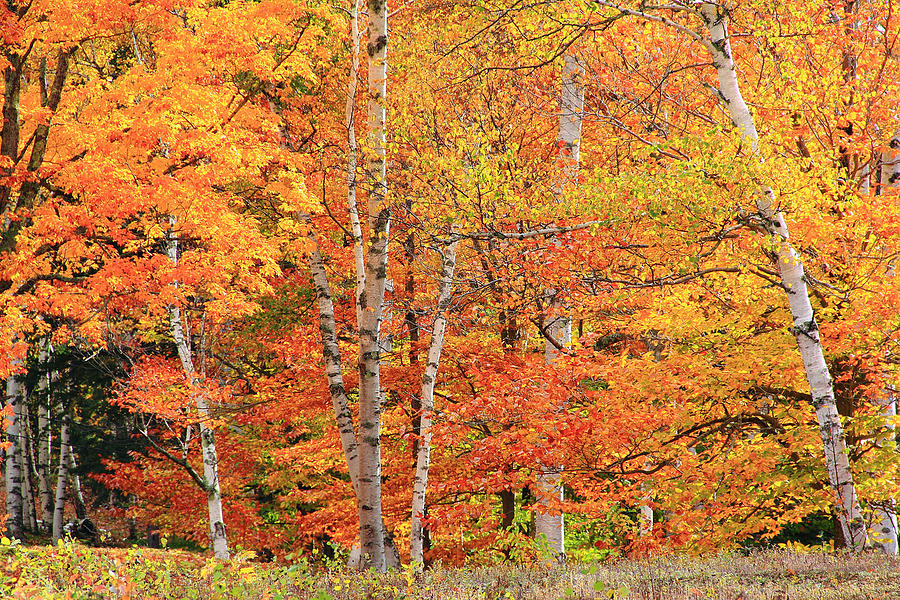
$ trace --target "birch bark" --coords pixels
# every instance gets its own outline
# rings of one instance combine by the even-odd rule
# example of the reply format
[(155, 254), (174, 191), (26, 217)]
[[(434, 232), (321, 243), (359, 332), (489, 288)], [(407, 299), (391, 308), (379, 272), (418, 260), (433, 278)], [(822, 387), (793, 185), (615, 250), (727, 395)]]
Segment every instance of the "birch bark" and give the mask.
[[(168, 307), (170, 323), (179, 358), (187, 381), (191, 388), (191, 392), (198, 412), (203, 465), (203, 479), (208, 508), (210, 536), (213, 551), (216, 558), (226, 560), (230, 558), (228, 547), (222, 504), (220, 483), (218, 477), (218, 461), (214, 431), (209, 425), (210, 413), (201, 375), (194, 369), (189, 340), (185, 333), (180, 308), (173, 304)], [(170, 217), (171, 228), (167, 240), (167, 254), (173, 265), (178, 266), (178, 254), (177, 237), (174, 231), (177, 219)]]
[(67, 454), (70, 450), (70, 420), (64, 406), (60, 403), (57, 410), (61, 416), (59, 451), (59, 464), (58, 468), (52, 530), (52, 538), (54, 545), (62, 538), (65, 512), (66, 486), (69, 464)]
[(447, 313), (450, 304), (458, 241), (453, 241), (442, 255), (436, 314), (428, 349), (426, 366), (422, 377), (421, 392), (420, 440), (417, 451), (416, 468), (413, 484), (411, 519), (410, 555), (412, 564), (417, 567), (424, 565), (424, 529), (422, 521), (425, 514), (432, 434), (431, 428), (434, 406), (434, 391), (447, 324)]
[(365, 286), (365, 270), (363, 240), (357, 197), (357, 179), (358, 147), (355, 130), (356, 124), (356, 98), (358, 85), (360, 40), (359, 21), (359, 0), (352, 0), (351, 5), (350, 32), (351, 54), (351, 63), (345, 108), (345, 125), (347, 130), (348, 150), (347, 177), (347, 198), (350, 229), (354, 244), (354, 260), (356, 280), (356, 307), (357, 329), (362, 326), (362, 306), (360, 302)]
[[(326, 375), (340, 439), (354, 492), (359, 500), (359, 445), (357, 439), (357, 430), (343, 379), (342, 358), (338, 341), (332, 294), (318, 240), (307, 215), (305, 220), (309, 226), (308, 236), (313, 249), (309, 254), (310, 267), (318, 304), (320, 333), (322, 337), (322, 348)], [(400, 556), (382, 519), (382, 528), (385, 541), (385, 560), (388, 567), (398, 567), (400, 563)], [(352, 550), (348, 567), (353, 568), (364, 568), (360, 556), (360, 547), (356, 547)]]
[(21, 438), (20, 428), (21, 422), (18, 416), (21, 411), (23, 388), (19, 377), (13, 375), (6, 379), (6, 406), (10, 408), (11, 416), (6, 432), (6, 439), (11, 445), (6, 451), (5, 464), (6, 507), (7, 518), (6, 525), (8, 537), (21, 539), (23, 531), (23, 519), (22, 473), (19, 461)]
[[(792, 330), (797, 342), (807, 377), (824, 447), (825, 459), (840, 524), (848, 546), (858, 551), (866, 545), (868, 538), (851, 472), (843, 430), (837, 411), (831, 376), (825, 360), (813, 309), (808, 296), (803, 267), (799, 256), (790, 243), (788, 229), (783, 216), (775, 205), (774, 191), (763, 185), (757, 198), (757, 210), (777, 252), (780, 277), (786, 293), (794, 325)], [(739, 128), (742, 138), (749, 142), (754, 152), (758, 151), (758, 136), (753, 117), (741, 94), (727, 28), (727, 16), (723, 8), (707, 1), (700, 6), (700, 14), (710, 39), (702, 39), (712, 56), (718, 77), (720, 95), (734, 124)]]
[(32, 450), (33, 442), (32, 428), (24, 401), (19, 416), (21, 440), (18, 449), (20, 453), (19, 460), (22, 476), (23, 516), (23, 527), (26, 531), (35, 532), (37, 528), (36, 517), (36, 509), (34, 498)]
[[(554, 195), (558, 201), (568, 185), (577, 184), (580, 161), (580, 151), (584, 105), (584, 66), (572, 52), (565, 54), (561, 77), (560, 109), (557, 140), (559, 148), (557, 159), (556, 178), (553, 189)], [(554, 557), (561, 561), (565, 561), (565, 541), (564, 516), (560, 511), (537, 509), (535, 516), (535, 534), (544, 536)], [(539, 504), (548, 505), (564, 499), (564, 489), (561, 482), (562, 467), (541, 465), (536, 480), (536, 493)], [(551, 306), (552, 319), (545, 327), (551, 338), (565, 348), (571, 343), (571, 318), (567, 307), (560, 301), (554, 300)], [(546, 364), (551, 365), (557, 363), (561, 350), (547, 338), (544, 351)], [(549, 290), (550, 295), (555, 296), (555, 290)]]
[[(51, 417), (50, 374), (41, 372), (41, 376), (38, 382), (37, 392), (38, 416), (38, 439), (37, 466), (40, 509), (42, 527), (47, 533), (51, 533), (54, 507), (54, 500), (50, 477), (52, 444)], [(41, 365), (45, 365), (48, 357), (47, 348), (43, 348), (40, 353), (39, 358)]]
[(388, 247), (391, 213), (386, 201), (386, 136), (385, 131), (386, 109), (387, 9), (386, 0), (367, 0), (368, 16), (368, 103), (369, 155), (367, 167), (370, 240), (365, 267), (365, 284), (359, 298), (360, 311), (358, 368), (359, 372), (359, 428), (358, 432), (359, 472), (359, 511), (361, 548), (364, 566), (371, 566), (381, 573), (386, 569), (382, 521), (380, 427), (381, 423), (381, 395), (380, 378), (381, 330), (387, 274)]
[(75, 458), (74, 449), (70, 444), (67, 452), (69, 476), (72, 488), (73, 500), (76, 512), (76, 516), (79, 520), (87, 518), (86, 506), (83, 493), (80, 478), (76, 471), (77, 467), (77, 462)]

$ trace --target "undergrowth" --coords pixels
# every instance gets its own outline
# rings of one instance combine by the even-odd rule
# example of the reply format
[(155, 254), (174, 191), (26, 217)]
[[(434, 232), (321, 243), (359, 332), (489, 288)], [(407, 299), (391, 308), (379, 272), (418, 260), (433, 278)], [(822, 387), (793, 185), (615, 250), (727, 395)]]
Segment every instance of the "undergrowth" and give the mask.
[(3, 538), (0, 548), (0, 598), (63, 600), (521, 600), (643, 599), (662, 600), (724, 599), (729, 600), (892, 600), (900, 597), (900, 563), (872, 553), (853, 555), (781, 550), (758, 551), (747, 556), (729, 554), (702, 558), (672, 557), (638, 560), (625, 560), (588, 566), (546, 564), (527, 567), (506, 566), (460, 569), (435, 566), (420, 575), (407, 568), (381, 575), (370, 572), (361, 573), (299, 561), (285, 564), (257, 563), (248, 552), (226, 563), (184, 551), (133, 549), (96, 549), (70, 542), (52, 546), (26, 547)]

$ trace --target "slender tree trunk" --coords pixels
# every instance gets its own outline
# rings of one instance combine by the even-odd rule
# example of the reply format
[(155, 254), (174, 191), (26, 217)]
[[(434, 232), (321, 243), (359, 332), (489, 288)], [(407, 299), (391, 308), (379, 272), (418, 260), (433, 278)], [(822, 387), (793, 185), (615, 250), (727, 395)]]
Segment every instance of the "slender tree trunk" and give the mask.
[(382, 393), (380, 383), (381, 330), (387, 275), (390, 209), (386, 201), (386, 145), (385, 130), (386, 110), (387, 8), (385, 0), (367, 0), (368, 16), (368, 87), (369, 93), (368, 116), (370, 154), (367, 167), (369, 206), (369, 245), (365, 267), (365, 284), (360, 299), (362, 318), (359, 330), (359, 426), (358, 435), (359, 457), (359, 503), (360, 537), (364, 565), (373, 567), (380, 572), (385, 571), (384, 533), (382, 523), (380, 426)]
[[(207, 499), (211, 545), (216, 558), (226, 560), (230, 558), (223, 512), (220, 483), (218, 477), (218, 461), (214, 431), (209, 425), (210, 413), (202, 379), (194, 367), (191, 352), (189, 340), (184, 330), (180, 308), (173, 304), (168, 307), (171, 328), (178, 354), (198, 412), (203, 466), (203, 480)], [(178, 258), (177, 237), (174, 232), (170, 231), (167, 247), (168, 256), (172, 263), (177, 266)], [(172, 217), (170, 222), (173, 231), (177, 220)]]
[[(38, 477), (39, 498), (42, 527), (45, 533), (51, 533), (54, 507), (54, 498), (50, 477), (52, 446), (51, 413), (50, 374), (42, 371), (37, 385), (38, 427), (37, 443), (38, 447), (36, 466)], [(41, 368), (45, 367), (48, 357), (46, 348), (41, 350), (39, 360)]]
[(337, 330), (332, 293), (317, 237), (309, 222), (309, 235), (313, 248), (309, 255), (310, 267), (319, 310), (319, 323), (325, 367), (325, 371), (341, 443), (354, 491), (358, 496), (359, 457), (355, 424), (343, 378), (342, 359), (337, 336)]
[[(866, 545), (868, 538), (851, 472), (843, 430), (836, 407), (832, 379), (825, 360), (813, 309), (808, 295), (802, 262), (790, 243), (787, 226), (783, 216), (775, 207), (774, 193), (771, 188), (763, 187), (757, 198), (757, 211), (778, 250), (778, 266), (782, 284), (786, 292), (794, 324), (792, 329), (798, 345), (810, 388), (823, 442), (826, 463), (841, 527), (850, 549), (859, 550)], [(712, 3), (704, 3), (699, 9), (710, 37), (705, 43), (712, 56), (718, 76), (719, 92), (732, 120), (753, 149), (757, 150), (758, 135), (752, 115), (741, 95), (727, 29), (727, 15), (721, 7)]]
[(6, 489), (6, 512), (8, 516), (6, 523), (7, 535), (11, 538), (21, 539), (23, 532), (23, 513), (22, 472), (19, 460), (21, 439), (21, 421), (19, 417), (23, 400), (23, 387), (19, 376), (11, 375), (6, 382), (6, 405), (10, 410), (9, 424), (6, 431), (6, 440), (10, 445), (6, 451), (5, 479)]
[(30, 419), (23, 401), (20, 417), (20, 430), (23, 435), (18, 448), (20, 453), (19, 462), (21, 466), (22, 478), (23, 510), (23, 528), (32, 533), (37, 531), (36, 510), (34, 498), (32, 448), (34, 442), (32, 434)]
[(434, 391), (444, 339), (447, 322), (447, 313), (450, 304), (458, 241), (453, 241), (442, 255), (436, 314), (428, 350), (427, 361), (421, 384), (421, 405), (420, 428), (421, 438), (417, 451), (416, 469), (413, 483), (411, 533), (411, 564), (419, 566), (424, 565), (424, 529), (422, 521), (426, 511), (426, 497), (430, 460), (432, 432), (431, 428), (434, 406)]
[(74, 450), (70, 443), (67, 453), (70, 480), (72, 489), (73, 501), (75, 506), (76, 516), (79, 520), (87, 518), (87, 512), (81, 484), (80, 477), (77, 473), (77, 462), (74, 454)]
[[(18, 157), (20, 132), (20, 120), (21, 64), (21, 59), (16, 52), (4, 52), (4, 56), (9, 64), (4, 70), (4, 92), (2, 134), (0, 138), (0, 155), (8, 159), (10, 165), (14, 165)], [(0, 216), (5, 217), (4, 213), (13, 203), (11, 186), (3, 184), (0, 188)], [(10, 166), (1, 170), (4, 177), (9, 176), (14, 168)], [(4, 236), (8, 233), (3, 229)]]
[[(546, 538), (548, 546), (554, 557), (562, 563), (565, 559), (565, 539), (564, 514), (557, 508), (539, 509), (535, 513), (535, 534)], [(535, 493), (539, 505), (551, 505), (564, 500), (564, 489), (561, 476), (563, 470), (561, 466), (540, 465), (536, 480)], [(556, 305), (559, 312), (545, 328), (550, 336), (563, 347), (568, 347), (571, 341), (571, 320), (561, 305)], [(545, 364), (554, 365), (558, 360), (560, 352), (553, 343), (548, 340), (545, 343)]]
[(52, 533), (53, 544), (57, 543), (63, 536), (63, 530), (65, 514), (66, 486), (69, 462), (67, 454), (70, 450), (70, 419), (61, 402), (58, 407), (61, 419), (59, 447), (59, 462), (57, 478)]
[(357, 196), (357, 185), (358, 147), (355, 130), (356, 124), (356, 98), (358, 86), (360, 41), (359, 20), (359, 0), (351, 0), (350, 32), (351, 54), (351, 63), (345, 107), (345, 126), (347, 130), (348, 151), (347, 166), (347, 196), (350, 230), (353, 237), (356, 286), (355, 300), (356, 306), (357, 330), (363, 325), (363, 307), (361, 303), (365, 288), (365, 262), (362, 231)]
[[(304, 217), (309, 226), (308, 236), (313, 248), (309, 256), (310, 266), (319, 312), (319, 323), (326, 376), (342, 448), (353, 488), (358, 500), (359, 494), (359, 456), (356, 427), (343, 379), (342, 360), (337, 337), (337, 328), (334, 311), (333, 299), (318, 240), (308, 217)], [(385, 557), (387, 566), (393, 568), (400, 566), (399, 553), (387, 528), (382, 519), (382, 528), (386, 546)], [(357, 547), (352, 550), (348, 567), (353, 568), (364, 568), (360, 559), (360, 549)]]
[[(559, 202), (567, 186), (577, 185), (580, 162), (580, 152), (584, 104), (584, 67), (574, 53), (567, 53), (564, 57), (561, 80), (560, 108), (557, 140), (559, 149), (553, 194)], [(545, 364), (552, 365), (557, 362), (561, 351), (554, 342), (565, 348), (571, 343), (571, 318), (567, 305), (555, 298), (551, 304), (551, 320), (544, 326), (552, 340), (545, 340)], [(535, 529), (536, 535), (545, 537), (551, 551), (558, 560), (565, 561), (565, 544), (564, 515), (558, 509), (545, 510), (537, 509), (535, 516)], [(562, 466), (541, 465), (536, 480), (536, 493), (539, 504), (550, 505), (565, 498), (561, 480)], [(555, 296), (555, 290), (550, 290), (550, 297)]]

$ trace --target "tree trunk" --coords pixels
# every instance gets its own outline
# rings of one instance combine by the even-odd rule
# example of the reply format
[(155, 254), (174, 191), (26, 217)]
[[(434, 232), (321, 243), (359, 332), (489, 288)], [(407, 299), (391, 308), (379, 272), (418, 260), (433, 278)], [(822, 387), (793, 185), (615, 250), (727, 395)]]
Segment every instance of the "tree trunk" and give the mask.
[[(353, 489), (358, 501), (359, 493), (359, 459), (356, 427), (343, 379), (342, 360), (337, 337), (337, 332), (332, 295), (318, 240), (307, 215), (305, 219), (309, 226), (308, 237), (313, 248), (309, 256), (310, 266), (319, 312), (319, 323), (326, 377), (340, 439)], [(395, 568), (400, 565), (399, 553), (382, 518), (382, 528), (386, 546), (385, 556), (387, 567)], [(361, 564), (358, 546), (352, 549), (348, 567), (353, 568), (364, 568)]]
[(20, 418), (20, 432), (23, 434), (18, 449), (20, 453), (19, 462), (21, 466), (23, 503), (23, 527), (27, 532), (37, 532), (36, 509), (34, 498), (32, 450), (33, 440), (30, 421), (24, 402), (23, 403)]
[(76, 516), (79, 520), (87, 518), (87, 512), (82, 489), (80, 478), (76, 471), (77, 467), (77, 462), (75, 458), (73, 446), (70, 444), (67, 452), (69, 473), (72, 489), (73, 501), (75, 506)]
[[(42, 371), (37, 385), (38, 427), (37, 443), (38, 447), (36, 465), (38, 477), (39, 499), (41, 520), (44, 533), (51, 533), (54, 508), (54, 497), (52, 489), (50, 472), (51, 468), (52, 441), (51, 416), (50, 374)], [(47, 360), (47, 349), (42, 349), (40, 353), (40, 368), (45, 367)]]
[(69, 461), (67, 455), (70, 450), (70, 419), (64, 407), (60, 403), (58, 412), (61, 417), (59, 448), (59, 464), (58, 468), (53, 521), (52, 532), (53, 543), (56, 544), (63, 536), (63, 530), (65, 513), (66, 487)]
[[(3, 177), (8, 177), (12, 172), (18, 156), (20, 132), (20, 97), (21, 87), (20, 56), (14, 52), (4, 52), (4, 56), (9, 64), (4, 70), (4, 93), (3, 114), (2, 133), (0, 137), (0, 155), (8, 159), (10, 166), (2, 170)], [(10, 185), (1, 185), (0, 190), (0, 216), (12, 205), (12, 190)], [(0, 246), (6, 245), (7, 240), (5, 238)], [(8, 232), (4, 231), (4, 237)]]
[[(194, 368), (189, 341), (185, 333), (179, 306), (173, 304), (168, 307), (171, 329), (181, 364), (198, 412), (203, 466), (203, 482), (207, 499), (211, 545), (216, 558), (226, 560), (230, 558), (223, 512), (220, 484), (218, 477), (218, 460), (213, 429), (209, 427), (210, 412), (201, 377)], [(170, 219), (171, 229), (167, 243), (167, 254), (172, 263), (177, 266), (178, 262), (177, 236), (174, 231), (176, 221), (174, 217)]]
[(447, 313), (450, 304), (458, 241), (453, 241), (442, 255), (436, 314), (428, 350), (426, 366), (422, 379), (421, 389), (420, 442), (418, 446), (415, 476), (413, 480), (411, 534), (411, 564), (418, 566), (424, 565), (424, 529), (422, 521), (426, 511), (426, 496), (429, 470), (432, 433), (431, 428), (434, 406), (434, 391), (447, 322)]
[(5, 480), (6, 488), (6, 510), (7, 516), (6, 527), (8, 537), (21, 539), (23, 532), (23, 513), (22, 472), (19, 460), (21, 439), (21, 422), (20, 417), (23, 400), (23, 386), (18, 376), (12, 375), (6, 381), (6, 404), (10, 409), (9, 424), (6, 431), (6, 439), (10, 445), (6, 452)]
[[(554, 558), (561, 562), (565, 562), (565, 549), (564, 514), (557, 508), (539, 509), (535, 513), (535, 534), (546, 538), (548, 547)], [(563, 470), (561, 466), (540, 465), (536, 480), (535, 492), (538, 505), (550, 506), (565, 499), (561, 475)], [(563, 312), (564, 308), (558, 304), (554, 307), (561, 310), (545, 328), (551, 337), (564, 348), (571, 343), (571, 318)], [(556, 363), (561, 351), (549, 340), (545, 340), (545, 364), (552, 365)]]
[(358, 435), (359, 457), (359, 504), (360, 536), (363, 564), (382, 572), (386, 569), (381, 499), (381, 457), (380, 436), (382, 391), (380, 385), (381, 330), (387, 274), (390, 210), (385, 198), (386, 191), (385, 130), (386, 107), (387, 9), (386, 0), (367, 0), (368, 16), (368, 87), (369, 93), (368, 116), (370, 154), (367, 167), (370, 240), (365, 267), (365, 284), (359, 302), (363, 319), (359, 326), (359, 426)]
[[(560, 109), (557, 140), (559, 148), (553, 193), (558, 202), (568, 185), (577, 184), (579, 168), (584, 102), (584, 67), (574, 53), (567, 53), (564, 57), (561, 80)], [(550, 309), (551, 319), (544, 327), (551, 339), (545, 339), (545, 363), (550, 366), (556, 363), (562, 350), (556, 344), (566, 349), (571, 341), (571, 318), (568, 309), (561, 300), (553, 299)], [(559, 510), (539, 510), (535, 513), (535, 531), (537, 536), (544, 536), (554, 557), (561, 561), (565, 560), (564, 516)], [(536, 481), (536, 493), (539, 505), (553, 504), (564, 499), (564, 491), (561, 481), (562, 466), (540, 465)], [(549, 296), (554, 297), (556, 292), (550, 289)]]
[[(858, 551), (866, 545), (868, 538), (851, 472), (843, 430), (836, 407), (832, 379), (825, 360), (813, 309), (809, 299), (801, 259), (790, 243), (787, 226), (783, 216), (775, 207), (774, 192), (764, 185), (757, 198), (757, 209), (767, 231), (778, 248), (778, 266), (783, 287), (786, 293), (794, 324), (792, 331), (799, 347), (822, 437), (827, 468), (843, 533), (850, 547)], [(719, 92), (732, 120), (756, 153), (758, 137), (753, 118), (741, 95), (727, 29), (727, 15), (717, 4), (704, 3), (700, 9), (704, 24), (710, 36), (709, 40), (704, 40), (718, 74)]]
[(359, 0), (351, 0), (350, 27), (351, 62), (345, 107), (345, 126), (347, 130), (348, 151), (347, 168), (347, 196), (350, 231), (353, 237), (356, 286), (355, 296), (357, 329), (362, 326), (363, 316), (361, 300), (365, 286), (365, 267), (363, 239), (357, 196), (357, 179), (358, 147), (355, 130), (356, 124), (356, 97), (358, 85), (360, 40), (359, 21)]

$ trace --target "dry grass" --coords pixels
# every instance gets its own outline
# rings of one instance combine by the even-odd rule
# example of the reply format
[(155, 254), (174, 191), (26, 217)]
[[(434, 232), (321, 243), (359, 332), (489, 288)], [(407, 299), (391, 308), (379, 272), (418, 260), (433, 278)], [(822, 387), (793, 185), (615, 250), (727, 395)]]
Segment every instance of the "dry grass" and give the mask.
[(142, 550), (97, 550), (75, 545), (60, 547), (0, 548), (0, 598), (23, 598), (93, 600), (109, 598), (155, 600), (536, 600), (622, 598), (648, 600), (827, 600), (900, 599), (900, 562), (872, 553), (857, 555), (809, 553), (768, 550), (746, 556), (734, 555), (626, 560), (588, 567), (582, 565), (502, 566), (459, 569), (438, 566), (418, 575), (406, 570), (380, 575), (310, 567), (304, 563), (280, 566), (238, 560), (225, 564), (186, 553)]

